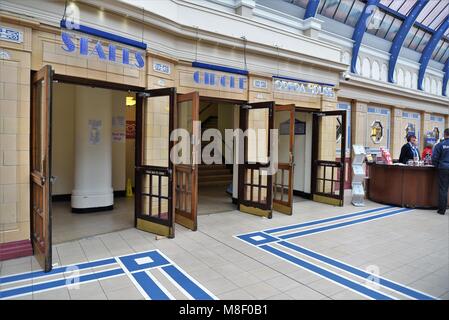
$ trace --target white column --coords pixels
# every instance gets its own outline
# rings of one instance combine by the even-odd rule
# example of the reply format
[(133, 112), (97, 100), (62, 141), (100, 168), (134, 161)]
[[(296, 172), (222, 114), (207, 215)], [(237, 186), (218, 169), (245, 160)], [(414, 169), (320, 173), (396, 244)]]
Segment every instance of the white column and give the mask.
[(86, 212), (99, 210), (112, 209), (113, 203), (112, 174), (112, 139), (111, 135), (112, 109), (112, 99), (110, 90), (81, 86), (76, 86), (75, 119), (75, 131), (74, 140), (75, 150), (74, 183), (71, 200), (72, 211), (77, 212)]

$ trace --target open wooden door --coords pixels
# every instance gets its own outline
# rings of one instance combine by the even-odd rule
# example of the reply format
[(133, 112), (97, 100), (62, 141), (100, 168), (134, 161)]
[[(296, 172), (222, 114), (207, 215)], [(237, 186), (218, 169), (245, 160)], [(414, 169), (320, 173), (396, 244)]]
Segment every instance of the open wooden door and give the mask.
[(346, 130), (340, 131), (341, 137), (339, 140), (341, 153), (339, 156), (340, 161), (335, 161), (337, 157), (335, 153), (337, 142), (336, 130), (340, 127), (346, 128), (346, 111), (328, 111), (314, 113), (313, 114), (312, 172), (312, 195), (314, 201), (340, 206), (344, 205), (344, 184), (345, 162), (346, 140)]
[(162, 89), (147, 90), (137, 93), (136, 104), (136, 136), (135, 179), (135, 225), (138, 229), (172, 238), (175, 232), (174, 227), (174, 218), (172, 206), (173, 170), (169, 155), (171, 149), (173, 145), (169, 136), (174, 124), (173, 120), (176, 92), (176, 88), (166, 88)]
[(274, 176), (273, 187), (273, 210), (290, 215), (292, 214), (293, 192), (293, 151), (295, 132), (295, 105), (276, 105), (274, 115), (274, 128), (278, 130), (278, 170)]
[(239, 185), (238, 198), (240, 211), (269, 218), (272, 218), (272, 176), (269, 172), (270, 164), (270, 131), (273, 127), (273, 116), (274, 102), (261, 102), (241, 106), (240, 115), (240, 128), (247, 134), (243, 141), (244, 146), (243, 155), (243, 163), (239, 163)]
[(180, 224), (194, 231), (197, 231), (197, 216), (198, 194), (198, 164), (200, 160), (201, 127), (199, 121), (199, 92), (193, 92), (188, 94), (178, 94), (175, 109), (175, 129), (185, 129), (189, 134), (191, 140), (189, 142), (190, 148), (187, 161), (174, 165), (174, 173), (175, 195), (174, 203), (175, 211), (175, 222)]
[(53, 72), (50, 66), (47, 65), (32, 76), (31, 119), (31, 175), (30, 179), (31, 197), (30, 201), (31, 215), (31, 238), (35, 257), (46, 272), (50, 271), (52, 267), (52, 248), (51, 225), (51, 200), (50, 202), (51, 190), (50, 172), (51, 166), (51, 108), (52, 82)]

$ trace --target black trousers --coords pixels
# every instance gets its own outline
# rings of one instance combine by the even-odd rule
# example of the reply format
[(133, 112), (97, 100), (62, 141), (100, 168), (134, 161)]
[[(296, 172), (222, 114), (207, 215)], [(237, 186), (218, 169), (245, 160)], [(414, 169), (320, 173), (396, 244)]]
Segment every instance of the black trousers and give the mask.
[(446, 212), (448, 195), (449, 181), (449, 169), (439, 169), (439, 195), (438, 210), (441, 212)]

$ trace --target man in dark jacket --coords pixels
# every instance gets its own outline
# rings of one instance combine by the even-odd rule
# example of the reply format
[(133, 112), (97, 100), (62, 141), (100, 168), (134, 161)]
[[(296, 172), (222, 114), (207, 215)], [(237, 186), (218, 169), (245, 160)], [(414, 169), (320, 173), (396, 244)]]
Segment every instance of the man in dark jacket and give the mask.
[(416, 146), (417, 144), (417, 139), (415, 135), (411, 134), (407, 136), (407, 142), (401, 149), (399, 160), (400, 163), (407, 164), (408, 160), (414, 160), (414, 158), (418, 158), (420, 161), (420, 157), (419, 152)]
[(444, 130), (444, 140), (436, 145), (432, 157), (432, 164), (438, 169), (439, 177), (439, 191), (438, 214), (444, 215), (446, 211), (447, 205), (449, 182), (449, 128)]

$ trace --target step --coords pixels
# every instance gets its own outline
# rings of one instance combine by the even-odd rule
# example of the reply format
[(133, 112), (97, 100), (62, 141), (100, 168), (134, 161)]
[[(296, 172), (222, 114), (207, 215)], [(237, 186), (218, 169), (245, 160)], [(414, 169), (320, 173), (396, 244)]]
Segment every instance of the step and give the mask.
[(229, 175), (225, 175), (207, 176), (200, 176), (198, 177), (198, 181), (226, 181), (231, 182), (233, 178), (233, 176), (228, 174)]
[(226, 165), (224, 164), (212, 164), (208, 165), (202, 164), (200, 165), (198, 165), (198, 169), (201, 170), (210, 170), (223, 169), (227, 169)]
[(199, 176), (218, 175), (232, 175), (232, 173), (229, 169), (225, 168), (223, 169), (219, 169), (199, 170), (198, 173)]
[[(199, 181), (198, 184), (200, 186), (223, 186), (224, 188), (230, 184), (232, 182), (230, 181)], [(225, 192), (225, 189), (224, 190)]]

